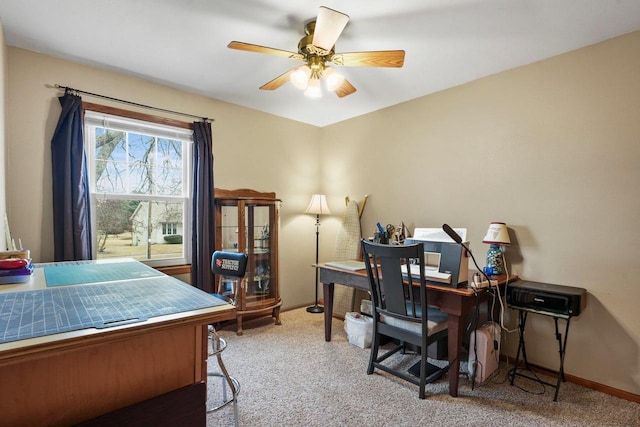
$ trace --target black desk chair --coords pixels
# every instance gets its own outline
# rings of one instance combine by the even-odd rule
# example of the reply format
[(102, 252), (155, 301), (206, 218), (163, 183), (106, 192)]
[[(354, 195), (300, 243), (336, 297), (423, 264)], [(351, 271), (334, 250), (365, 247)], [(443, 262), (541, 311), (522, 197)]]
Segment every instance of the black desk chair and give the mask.
[[(432, 343), (447, 337), (447, 314), (434, 307), (428, 306), (426, 285), (424, 277), (424, 249), (422, 244), (402, 245), (388, 245), (372, 243), (362, 239), (362, 252), (370, 283), (370, 289), (372, 301), (373, 333), (371, 351), (367, 374), (372, 374), (376, 368), (419, 386), (419, 398), (424, 400), (426, 384), (434, 381), (447, 372), (448, 366), (441, 368), (427, 363), (427, 347)], [(396, 368), (389, 363), (383, 364), (389, 357), (401, 350), (404, 352), (407, 343), (416, 347), (421, 357), (418, 365), (417, 376), (410, 374), (404, 369)], [(400, 343), (380, 355), (380, 349), (381, 336), (389, 337)], [(417, 277), (407, 273), (407, 266), (416, 263), (421, 274)]]
[[(212, 325), (208, 326), (208, 335), (211, 345), (208, 354), (210, 360), (215, 355), (221, 372), (213, 372), (208, 370), (207, 377), (220, 377), (222, 380), (222, 402), (212, 407), (207, 406), (207, 413), (213, 412), (221, 409), (231, 403), (233, 403), (235, 426), (238, 426), (238, 418), (237, 399), (240, 389), (239, 383), (234, 377), (230, 376), (222, 360), (221, 354), (225, 350), (227, 343), (225, 339), (219, 336)], [(243, 280), (246, 270), (247, 260), (247, 255), (243, 253), (217, 251), (212, 255), (211, 268), (213, 274), (218, 275), (221, 279), (225, 277), (231, 277), (236, 278), (240, 281)], [(231, 398), (227, 394), (227, 385), (231, 391)], [(223, 299), (227, 299), (224, 296), (216, 295)]]

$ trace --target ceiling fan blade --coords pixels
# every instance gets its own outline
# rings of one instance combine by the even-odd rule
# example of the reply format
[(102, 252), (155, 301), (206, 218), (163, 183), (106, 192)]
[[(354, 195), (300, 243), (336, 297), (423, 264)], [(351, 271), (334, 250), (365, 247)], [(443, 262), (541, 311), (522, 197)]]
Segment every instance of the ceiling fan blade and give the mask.
[(334, 54), (330, 61), (337, 65), (348, 66), (386, 67), (393, 67), (400, 68), (404, 65), (405, 50), (390, 50), (388, 51), (378, 51), (356, 52)]
[(347, 80), (345, 79), (343, 83), (339, 88), (335, 90), (336, 95), (340, 98), (344, 97), (353, 93), (356, 92), (356, 88)]
[(284, 57), (292, 59), (299, 59), (304, 60), (304, 56), (298, 53), (283, 50), (274, 48), (236, 41), (232, 41), (228, 44), (228, 48), (252, 52), (259, 53), (275, 55)]
[(261, 86), (259, 89), (264, 90), (273, 90), (277, 89), (286, 83), (290, 81), (290, 74), (297, 69), (295, 68), (290, 70), (270, 81)]
[(349, 16), (340, 12), (321, 6), (318, 13), (312, 43), (315, 46), (328, 51), (332, 49), (349, 20)]

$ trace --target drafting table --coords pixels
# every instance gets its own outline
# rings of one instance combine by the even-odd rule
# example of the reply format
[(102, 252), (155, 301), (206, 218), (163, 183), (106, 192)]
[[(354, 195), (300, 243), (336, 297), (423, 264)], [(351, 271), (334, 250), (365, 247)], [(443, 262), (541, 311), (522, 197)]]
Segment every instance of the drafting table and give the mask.
[(37, 265), (28, 283), (0, 285), (0, 400), (3, 404), (2, 422), (8, 425), (72, 425), (132, 405), (150, 401), (157, 397), (196, 400), (186, 418), (176, 418), (194, 425), (205, 425), (207, 336), (207, 324), (235, 318), (235, 307), (176, 279), (133, 260), (121, 260), (108, 262), (76, 262), (43, 264)]

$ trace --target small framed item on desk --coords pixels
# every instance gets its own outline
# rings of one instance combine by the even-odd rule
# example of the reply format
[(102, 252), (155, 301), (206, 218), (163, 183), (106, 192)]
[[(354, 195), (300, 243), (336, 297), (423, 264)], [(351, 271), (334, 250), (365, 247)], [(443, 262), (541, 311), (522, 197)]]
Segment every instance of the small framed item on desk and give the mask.
[[(582, 288), (527, 281), (520, 281), (508, 287), (506, 297), (509, 307), (519, 311), (519, 343), (514, 366), (509, 373), (510, 384), (514, 385), (515, 376), (519, 376), (545, 384), (555, 388), (554, 401), (557, 401), (561, 381), (566, 381), (564, 374), (564, 360), (566, 349), (568, 332), (571, 317), (579, 316), (586, 306), (586, 290)], [(558, 342), (560, 358), (559, 371), (551, 371), (557, 375), (557, 384), (552, 384), (517, 371), (522, 369), (520, 365), (520, 355), (527, 371), (532, 372), (527, 359), (524, 337), (524, 332), (528, 313), (532, 313), (550, 316), (554, 319), (555, 331), (555, 336)], [(564, 340), (559, 332), (558, 319), (562, 319), (566, 321)]]

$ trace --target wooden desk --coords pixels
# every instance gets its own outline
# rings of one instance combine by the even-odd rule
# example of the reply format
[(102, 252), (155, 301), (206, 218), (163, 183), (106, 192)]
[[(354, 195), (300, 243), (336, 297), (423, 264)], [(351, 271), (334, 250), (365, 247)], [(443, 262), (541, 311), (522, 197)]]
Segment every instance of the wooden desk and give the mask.
[[(91, 328), (20, 340), (0, 343), (0, 400), (3, 409), (0, 424), (15, 426), (67, 426), (178, 390), (201, 384), (206, 381), (207, 335), (207, 324), (235, 318), (235, 306), (223, 305), (149, 318), (145, 321), (100, 329)], [(0, 293), (34, 291), (46, 288), (42, 269), (37, 268), (28, 283), (0, 285)], [(206, 403), (203, 399), (197, 423), (190, 423), (204, 426), (206, 421)]]
[[(460, 362), (459, 355), (463, 340), (466, 320), (473, 312), (476, 302), (473, 290), (466, 288), (452, 288), (428, 283), (428, 304), (439, 307), (442, 311), (448, 314), (448, 356), (450, 365), (449, 384), (450, 395), (454, 397), (458, 395), (458, 376)], [(337, 269), (318, 264), (320, 279), (323, 285), (325, 332), (325, 341), (331, 341), (331, 328), (334, 293), (334, 284), (336, 283), (359, 289), (369, 291), (369, 281), (365, 269), (355, 272)], [(501, 285), (507, 283), (507, 276), (497, 278)], [(509, 281), (517, 280), (517, 276), (510, 276)], [(479, 295), (484, 295), (485, 291), (478, 291)]]

